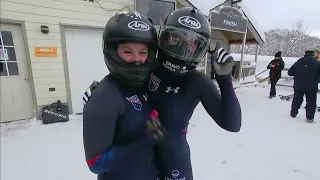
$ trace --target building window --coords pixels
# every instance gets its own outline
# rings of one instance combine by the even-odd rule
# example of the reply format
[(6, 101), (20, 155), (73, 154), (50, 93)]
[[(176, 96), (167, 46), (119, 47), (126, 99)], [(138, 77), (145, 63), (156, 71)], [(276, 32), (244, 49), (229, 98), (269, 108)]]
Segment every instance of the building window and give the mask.
[(158, 25), (159, 26), (163, 24), (163, 22), (167, 15), (169, 15), (171, 12), (175, 10), (175, 1), (169, 0), (136, 0), (136, 11), (146, 16), (152, 20), (154, 25)]
[(12, 34), (12, 32), (8, 31), (0, 31), (0, 76), (18, 76), (19, 74), (17, 62)]

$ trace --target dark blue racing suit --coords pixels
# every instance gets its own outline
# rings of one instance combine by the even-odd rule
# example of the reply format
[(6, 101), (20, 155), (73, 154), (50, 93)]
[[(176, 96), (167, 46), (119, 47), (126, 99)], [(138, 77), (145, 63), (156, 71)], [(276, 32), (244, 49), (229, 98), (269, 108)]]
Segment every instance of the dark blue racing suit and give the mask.
[(190, 158), (190, 149), (186, 137), (187, 128), (191, 117), (195, 108), (200, 101), (208, 113), (217, 124), (222, 128), (228, 131), (235, 132), (239, 132), (241, 125), (241, 109), (234, 91), (230, 75), (221, 76), (217, 75), (216, 77), (221, 91), (221, 95), (212, 81), (202, 73), (195, 70), (190, 72), (185, 76), (176, 77), (167, 75), (166, 70), (159, 68), (152, 73), (148, 86), (149, 91), (148, 94), (149, 100), (153, 108), (157, 109), (163, 126), (168, 131), (163, 141), (156, 145), (156, 162), (157, 160), (160, 175), (159, 180), (192, 180), (193, 176)]
[(145, 95), (144, 90), (139, 88), (135, 89), (116, 83), (115, 79), (109, 75), (104, 78), (93, 92), (89, 102), (85, 105), (83, 113), (83, 133), (85, 154), (88, 166), (92, 172), (98, 174), (98, 180), (157, 180), (158, 174), (155, 161), (154, 146), (149, 140), (145, 130), (145, 121), (150, 118), (151, 109)]

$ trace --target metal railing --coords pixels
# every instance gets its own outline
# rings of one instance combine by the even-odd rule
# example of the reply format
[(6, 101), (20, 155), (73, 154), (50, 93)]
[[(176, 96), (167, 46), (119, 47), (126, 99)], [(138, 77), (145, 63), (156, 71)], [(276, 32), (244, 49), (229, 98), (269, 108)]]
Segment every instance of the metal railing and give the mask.
[[(240, 78), (238, 77), (239, 75), (239, 66), (237, 65), (235, 65), (235, 69), (234, 74), (233, 73), (235, 79), (240, 79), (244, 79), (250, 76), (254, 76), (255, 74), (256, 65), (243, 65), (242, 68), (241, 76)], [(196, 69), (201, 72), (206, 73), (204, 74), (210, 75), (211, 71), (212, 70), (209, 70), (205, 71), (206, 68), (209, 68), (205, 66), (205, 63), (201, 63)]]
[(246, 66), (242, 66), (241, 78), (244, 79), (249, 76), (251, 76), (255, 75), (255, 69), (256, 65), (248, 65)]
[(242, 68), (240, 78), (239, 75), (240, 68), (237, 64), (234, 66), (233, 77), (236, 79), (244, 79), (250, 76), (256, 75), (255, 74), (255, 69), (256, 65), (243, 65)]
[[(293, 85), (293, 77), (287, 75), (287, 70), (288, 72), (289, 68), (284, 68), (282, 72), (282, 77), (281, 75), (280, 79), (277, 84), (279, 86), (283, 86), (292, 87)], [(269, 81), (269, 75), (261, 77), (257, 77), (260, 75), (264, 73), (270, 69), (265, 69), (265, 70), (255, 75), (256, 78), (258, 82), (262, 83), (263, 82), (264, 82), (268, 80)], [(267, 82), (269, 83), (271, 82)]]

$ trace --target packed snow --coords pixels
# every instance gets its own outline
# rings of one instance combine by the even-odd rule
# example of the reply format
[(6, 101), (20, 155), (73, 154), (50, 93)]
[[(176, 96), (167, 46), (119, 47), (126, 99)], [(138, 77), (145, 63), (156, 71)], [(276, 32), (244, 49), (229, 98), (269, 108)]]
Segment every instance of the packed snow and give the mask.
[[(313, 180), (320, 180), (320, 144), (318, 139), (320, 135), (320, 112), (316, 113), (315, 123), (310, 124), (305, 121), (305, 110), (301, 108), (299, 116), (294, 119), (289, 117), (290, 102), (278, 99), (268, 99), (268, 89), (262, 86), (252, 87), (241, 87), (235, 90), (242, 108), (243, 123), (241, 131), (237, 133), (227, 132), (218, 127), (208, 115), (200, 103), (196, 109), (190, 123), (188, 137), (190, 144), (194, 176), (194, 180)], [(1, 124), (1, 180), (68, 180), (72, 179), (81, 180), (95, 180), (96, 176), (89, 171), (85, 162), (82, 138), (82, 116), (71, 115), (70, 122), (44, 125), (38, 120), (32, 120)], [(288, 94), (291, 92), (279, 89), (277, 94)]]

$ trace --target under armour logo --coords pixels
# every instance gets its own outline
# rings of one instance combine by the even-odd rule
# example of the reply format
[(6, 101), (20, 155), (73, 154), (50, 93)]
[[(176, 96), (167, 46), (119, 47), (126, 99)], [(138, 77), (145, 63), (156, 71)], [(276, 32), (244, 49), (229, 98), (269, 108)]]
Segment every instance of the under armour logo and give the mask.
[(177, 87), (174, 89), (172, 89), (170, 85), (169, 87), (166, 88), (168, 89), (164, 92), (169, 93), (169, 92), (178, 93), (180, 88), (181, 87)]
[(144, 95), (143, 93), (143, 97), (146, 102), (148, 100), (148, 96), (146, 92)]

